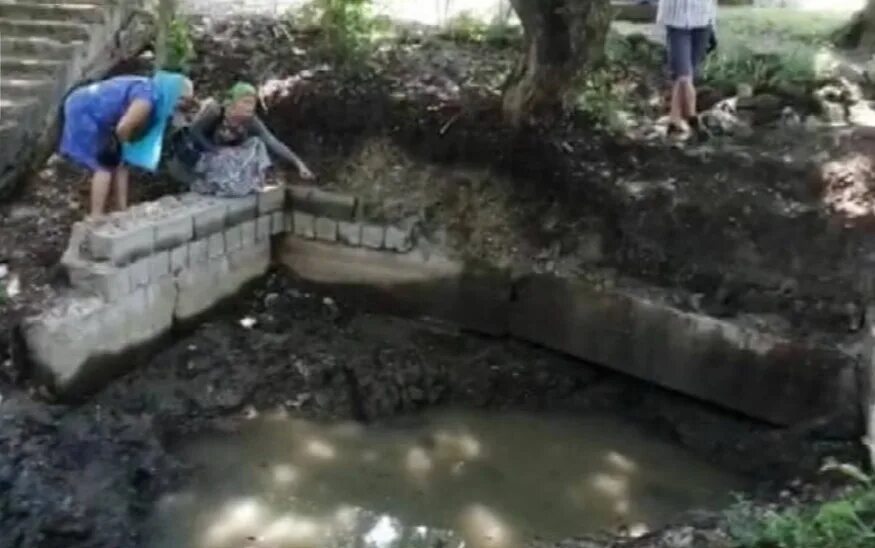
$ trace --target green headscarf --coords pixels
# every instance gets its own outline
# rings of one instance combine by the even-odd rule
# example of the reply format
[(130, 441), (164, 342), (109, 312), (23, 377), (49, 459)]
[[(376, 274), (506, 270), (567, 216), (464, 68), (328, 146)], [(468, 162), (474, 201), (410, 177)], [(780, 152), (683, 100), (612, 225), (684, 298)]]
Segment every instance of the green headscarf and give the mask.
[(246, 82), (236, 82), (229, 90), (226, 95), (226, 104), (231, 104), (244, 97), (257, 97), (258, 93), (255, 86)]

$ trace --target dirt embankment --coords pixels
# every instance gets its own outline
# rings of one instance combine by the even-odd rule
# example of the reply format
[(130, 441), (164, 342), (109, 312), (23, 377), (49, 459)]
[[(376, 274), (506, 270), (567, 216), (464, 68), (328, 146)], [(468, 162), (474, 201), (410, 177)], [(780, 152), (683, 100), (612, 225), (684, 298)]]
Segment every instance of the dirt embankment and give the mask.
[[(865, 285), (860, 276), (875, 245), (872, 238), (875, 181), (865, 160), (872, 143), (866, 135), (764, 126), (745, 139), (722, 139), (678, 150), (651, 141), (619, 138), (598, 132), (581, 115), (554, 120), (547, 125), (514, 130), (502, 122), (498, 86), (516, 52), (422, 36), (380, 51), (370, 58), (367, 68), (352, 73), (321, 64), (308, 53), (312, 36), (283, 34), (270, 22), (252, 22), (247, 26), (223, 25), (197, 36), (203, 61), (195, 77), (206, 86), (221, 86), (238, 77), (263, 81), (267, 123), (317, 167), (323, 184), (364, 194), (369, 200), (369, 215), (420, 225), (425, 236), (449, 245), (461, 254), (524, 270), (534, 269), (590, 278), (609, 284), (651, 284), (667, 292), (674, 305), (712, 315), (755, 321), (772, 331), (801, 333), (826, 332), (833, 338), (855, 332), (861, 326)], [(253, 59), (252, 67), (240, 69), (240, 59)], [(641, 96), (659, 94), (656, 88)]]

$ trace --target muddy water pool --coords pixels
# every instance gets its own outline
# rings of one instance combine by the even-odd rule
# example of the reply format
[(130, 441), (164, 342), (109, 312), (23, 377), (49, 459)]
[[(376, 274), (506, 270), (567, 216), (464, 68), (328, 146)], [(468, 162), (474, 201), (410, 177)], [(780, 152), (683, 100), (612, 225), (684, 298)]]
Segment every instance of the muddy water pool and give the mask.
[(183, 459), (195, 467), (194, 477), (185, 490), (168, 494), (160, 500), (152, 520), (150, 546), (157, 548), (328, 547), (398, 548), (419, 546), (474, 547), (520, 547), (533, 538), (556, 540), (603, 531), (640, 533), (661, 525), (688, 509), (718, 508), (728, 502), (733, 491), (744, 489), (744, 480), (713, 467), (682, 450), (618, 419), (515, 412), (489, 412), (457, 409), (437, 411), (366, 426), (354, 423), (318, 423), (282, 416), (253, 418), (232, 434), (211, 434), (187, 440), (178, 449)]

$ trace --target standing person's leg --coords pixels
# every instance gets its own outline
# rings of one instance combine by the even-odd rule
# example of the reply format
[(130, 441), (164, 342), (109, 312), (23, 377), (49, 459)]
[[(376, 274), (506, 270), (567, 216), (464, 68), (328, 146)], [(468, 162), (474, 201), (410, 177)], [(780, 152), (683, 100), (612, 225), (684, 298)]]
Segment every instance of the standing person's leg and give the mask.
[(672, 27), (667, 27), (667, 41), (669, 65), (673, 82), (669, 121), (674, 128), (682, 131), (686, 130), (686, 117), (685, 113), (687, 102), (686, 98), (692, 72), (691, 35), (690, 30)]
[(113, 175), (112, 171), (104, 169), (99, 169), (93, 172), (91, 183), (90, 210), (90, 216), (92, 220), (98, 219), (104, 215), (106, 211), (106, 203), (110, 192)]
[(698, 117), (696, 91), (694, 83), (700, 68), (706, 57), (710, 38), (712, 32), (710, 27), (701, 27), (690, 29), (690, 63), (691, 69), (688, 83), (685, 87), (686, 99), (684, 107), (686, 120), (688, 120)]
[(115, 198), (115, 204), (118, 211), (125, 211), (128, 206), (128, 200), (129, 182), (130, 174), (129, 170), (126, 166), (122, 165), (115, 170), (113, 183)]

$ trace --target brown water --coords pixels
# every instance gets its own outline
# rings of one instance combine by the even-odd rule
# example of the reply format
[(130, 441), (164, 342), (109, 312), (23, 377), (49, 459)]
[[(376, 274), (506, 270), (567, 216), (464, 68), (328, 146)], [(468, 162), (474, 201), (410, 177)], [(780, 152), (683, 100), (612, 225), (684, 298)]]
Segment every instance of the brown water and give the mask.
[(434, 529), (452, 530), (453, 539), (445, 547), (516, 547), (535, 537), (553, 540), (620, 528), (640, 534), (689, 509), (719, 506), (727, 501), (732, 490), (742, 488), (743, 482), (630, 425), (613, 419), (470, 411), (440, 411), (377, 426), (314, 423), (285, 417), (255, 419), (238, 434), (209, 436), (187, 442), (181, 454), (200, 468), (189, 490), (164, 497), (157, 507), (152, 545), (157, 548), (330, 547), (395, 548), (433, 545)]

